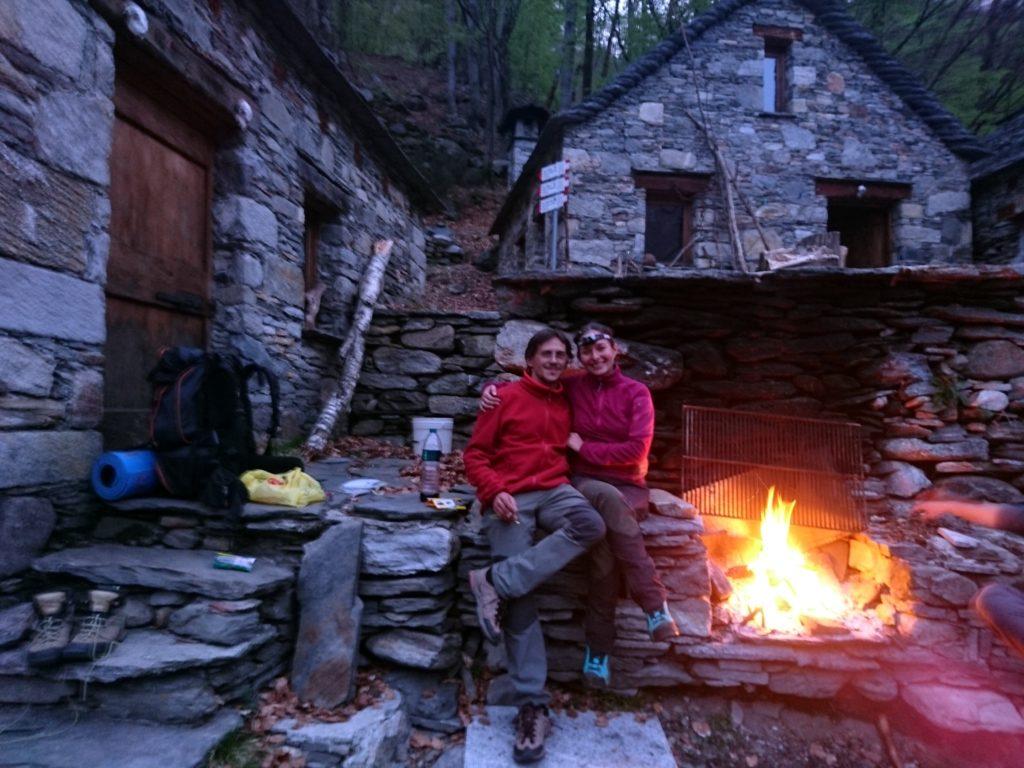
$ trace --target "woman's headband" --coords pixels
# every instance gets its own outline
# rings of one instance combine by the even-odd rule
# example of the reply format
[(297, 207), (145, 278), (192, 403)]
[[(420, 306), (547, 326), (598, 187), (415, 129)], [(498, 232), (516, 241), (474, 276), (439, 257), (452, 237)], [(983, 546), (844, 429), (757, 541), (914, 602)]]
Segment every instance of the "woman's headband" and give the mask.
[(591, 330), (577, 334), (575, 340), (578, 348), (594, 344), (602, 340), (606, 340), (614, 344), (614, 338), (608, 334), (600, 331)]

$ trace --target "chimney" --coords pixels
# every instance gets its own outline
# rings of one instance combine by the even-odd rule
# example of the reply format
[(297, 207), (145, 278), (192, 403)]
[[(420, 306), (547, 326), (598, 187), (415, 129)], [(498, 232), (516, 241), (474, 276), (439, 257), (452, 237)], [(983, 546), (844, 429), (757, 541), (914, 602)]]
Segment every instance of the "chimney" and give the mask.
[(508, 190), (514, 185), (537, 143), (540, 133), (548, 119), (550, 113), (542, 107), (534, 104), (528, 104), (510, 109), (505, 115), (499, 126), (499, 133), (510, 134), (508, 161), (507, 184)]

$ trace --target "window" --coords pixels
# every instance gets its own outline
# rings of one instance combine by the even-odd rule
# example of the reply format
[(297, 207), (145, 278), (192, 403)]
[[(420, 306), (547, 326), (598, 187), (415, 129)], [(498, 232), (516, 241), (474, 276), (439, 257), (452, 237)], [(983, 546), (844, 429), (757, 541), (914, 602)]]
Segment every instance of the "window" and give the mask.
[(692, 266), (694, 241), (693, 220), (694, 197), (706, 189), (709, 177), (705, 175), (684, 174), (636, 173), (634, 177), (637, 188), (644, 189), (646, 193), (644, 254), (651, 254), (657, 262), (672, 266)]
[(790, 28), (755, 25), (754, 34), (764, 39), (764, 54), (762, 74), (762, 108), (763, 112), (783, 113), (788, 111), (790, 98), (788, 77), (790, 50), (793, 40), (802, 40), (802, 30)]

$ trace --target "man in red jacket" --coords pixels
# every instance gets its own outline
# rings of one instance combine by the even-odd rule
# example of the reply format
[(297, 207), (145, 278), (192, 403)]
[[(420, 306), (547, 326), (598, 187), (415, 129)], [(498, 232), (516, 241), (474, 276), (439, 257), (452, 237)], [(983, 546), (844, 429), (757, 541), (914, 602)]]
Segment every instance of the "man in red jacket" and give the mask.
[[(570, 483), (566, 444), (570, 430), (570, 411), (559, 380), (568, 363), (570, 343), (562, 333), (548, 329), (535, 333), (526, 346), (527, 375), (503, 390), (500, 406), (481, 413), (463, 456), (468, 478), (475, 487), (483, 509), (493, 562), (489, 568), (469, 572), (469, 582), (477, 604), (477, 616), (483, 633), (494, 643), (504, 634), (510, 676), (518, 708), (514, 754), (516, 762), (535, 762), (544, 756), (544, 741), (551, 726), (546, 707), (546, 653), (533, 590), (604, 537), (606, 529), (601, 517)], [(551, 534), (534, 544), (534, 532), (538, 527)], [(504, 627), (499, 624), (498, 608), (505, 601)]]

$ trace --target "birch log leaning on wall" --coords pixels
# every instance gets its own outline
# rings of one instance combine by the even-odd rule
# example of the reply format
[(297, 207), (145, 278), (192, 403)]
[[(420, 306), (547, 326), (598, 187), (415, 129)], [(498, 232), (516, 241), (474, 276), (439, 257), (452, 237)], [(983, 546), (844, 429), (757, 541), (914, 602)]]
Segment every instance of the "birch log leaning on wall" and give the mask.
[(307, 451), (318, 454), (323, 451), (339, 418), (349, 409), (363, 363), (365, 334), (371, 322), (375, 304), (383, 286), (383, 280), (393, 247), (393, 240), (379, 240), (374, 243), (372, 256), (362, 279), (350, 329), (337, 354), (340, 370), (338, 377), (331, 384), (327, 399), (304, 446)]

